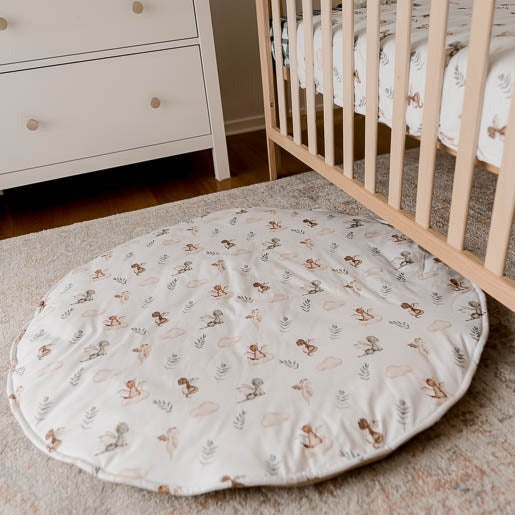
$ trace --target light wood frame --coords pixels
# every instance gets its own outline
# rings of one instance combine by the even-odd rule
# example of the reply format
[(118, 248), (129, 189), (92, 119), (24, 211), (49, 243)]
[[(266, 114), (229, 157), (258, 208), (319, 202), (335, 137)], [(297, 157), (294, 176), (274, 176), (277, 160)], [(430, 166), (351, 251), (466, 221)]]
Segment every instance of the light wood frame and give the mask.
[[(515, 102), (512, 102), (504, 143), (504, 153), (500, 169), (489, 165), (483, 167), (499, 174), (487, 243), (486, 257), (484, 261), (464, 247), (473, 173), (476, 165), (485, 165), (476, 159), (476, 153), (494, 10), (496, 0), (474, 0), (469, 49), (474, 58), (469, 64), (465, 87), (465, 104), (457, 152), (450, 150), (437, 140), (445, 57), (444, 51), (449, 0), (432, 0), (429, 22), (428, 65), (433, 72), (427, 75), (420, 152), (415, 216), (402, 209), (402, 180), (405, 146), (405, 121), (409, 67), (412, 0), (398, 0), (396, 20), (396, 86), (392, 128), (389, 195), (387, 199), (376, 191), (377, 128), (378, 124), (377, 103), (378, 77), (380, 0), (368, 0), (367, 15), (367, 75), (365, 129), (365, 182), (357, 180), (353, 174), (354, 102), (353, 24), (354, 0), (343, 1), (343, 79), (344, 97), (342, 142), (334, 142), (334, 113), (332, 80), (333, 54), (331, 31), (331, 0), (321, 0), (324, 82), (324, 119), (325, 156), (317, 152), (315, 96), (313, 80), (313, 33), (305, 29), (307, 146), (302, 143), (299, 89), (295, 51), (291, 57), (291, 69), (284, 69), (282, 59), (281, 38), (276, 38), (275, 61), (272, 55), (270, 32), (271, 19), (277, 35), (281, 27), (279, 16), (287, 15), (291, 40), (297, 41), (295, 15), (301, 8), (307, 27), (311, 26), (312, 0), (256, 0), (267, 137), (270, 165), (270, 179), (276, 179), (279, 165), (279, 149), (288, 152), (350, 195), (515, 312), (515, 281), (505, 275), (506, 259), (515, 208), (515, 174), (512, 169), (515, 162)], [(456, 155), (456, 163), (448, 234), (444, 235), (430, 227), (430, 219), (437, 147)], [(343, 145), (343, 164), (334, 163), (335, 145)], [(288, 104), (285, 81), (289, 81), (292, 102)], [(290, 109), (293, 132), (290, 136), (288, 120)]]

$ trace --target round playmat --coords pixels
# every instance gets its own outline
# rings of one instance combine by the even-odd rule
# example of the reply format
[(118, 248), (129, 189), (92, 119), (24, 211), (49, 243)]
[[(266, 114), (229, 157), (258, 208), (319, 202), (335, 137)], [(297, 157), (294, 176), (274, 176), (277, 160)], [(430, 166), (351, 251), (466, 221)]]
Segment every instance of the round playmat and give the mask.
[(414, 435), (434, 423), (465, 393), (474, 373), (489, 330), (484, 295), (476, 287), (380, 219), (321, 211), (299, 211), (253, 208), (217, 212), (145, 235), (119, 246), (69, 273), (42, 300), (32, 320), (14, 345), (7, 390), (13, 412), (31, 442), (50, 456), (76, 465), (103, 479), (179, 495), (190, 495), (228, 487), (303, 484), (331, 476), (386, 455)]

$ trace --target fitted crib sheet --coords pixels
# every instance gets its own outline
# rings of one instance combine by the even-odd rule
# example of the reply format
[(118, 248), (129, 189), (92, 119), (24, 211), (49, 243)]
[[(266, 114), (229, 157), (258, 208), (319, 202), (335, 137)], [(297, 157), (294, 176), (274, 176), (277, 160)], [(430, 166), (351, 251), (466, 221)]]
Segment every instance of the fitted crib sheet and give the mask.
[(381, 458), (439, 419), (465, 392), (472, 378), (489, 331), (485, 297), (476, 287), (380, 219), (319, 211), (253, 208), (226, 210), (140, 236), (71, 271), (45, 295), (27, 327), (13, 347), (7, 390), (13, 412), (31, 442), (50, 456), (76, 465), (100, 478), (167, 493), (190, 495), (229, 487), (302, 484), (319, 480)]
[[(515, 65), (515, 2), (511, 1), (498, 2), (496, 6), (490, 53), (489, 69), (485, 89), (485, 96), (481, 121), (477, 153), (478, 159), (498, 167), (501, 163), (504, 137), (512, 95)], [(452, 149), (458, 148), (467, 66), (472, 0), (450, 0), (446, 46), (447, 58), (444, 78), (439, 133), (439, 140)], [(422, 118), (426, 77), (430, 0), (419, 0), (413, 4), (411, 47), (411, 57), (406, 124), (411, 135), (420, 136), (422, 132)], [(395, 32), (396, 5), (382, 5), (381, 9), (379, 83), (379, 119), (389, 127), (392, 123), (394, 88)], [(354, 49), (355, 67), (355, 112), (365, 115), (366, 97), (366, 9), (355, 9), (355, 45)], [(343, 92), (342, 17), (341, 8), (334, 8), (333, 13), (333, 67), (335, 104), (343, 106)], [(314, 71), (316, 90), (323, 93), (323, 60), (321, 18), (318, 10), (313, 17), (314, 31)], [(298, 23), (297, 65), (300, 84), (305, 89), (305, 76), (304, 21), (299, 16)], [(287, 23), (283, 18), (282, 40), (285, 65), (289, 66), (289, 45)]]

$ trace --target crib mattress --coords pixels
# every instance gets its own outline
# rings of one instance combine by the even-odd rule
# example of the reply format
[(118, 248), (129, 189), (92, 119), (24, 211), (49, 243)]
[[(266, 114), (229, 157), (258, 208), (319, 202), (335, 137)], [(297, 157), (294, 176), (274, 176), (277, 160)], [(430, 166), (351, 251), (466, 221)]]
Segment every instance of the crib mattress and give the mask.
[[(515, 2), (511, 0), (496, 5), (488, 71), (477, 153), (478, 159), (498, 167), (501, 163), (504, 137), (512, 95), (515, 65)], [(464, 91), (473, 0), (450, 0), (449, 6), (448, 30), (446, 40), (447, 61), (444, 78), (439, 133), (439, 139), (450, 148), (457, 149), (459, 144), (459, 133), (463, 108)], [(406, 124), (411, 135), (420, 136), (422, 132), (422, 118), (426, 77), (430, 0), (418, 0), (413, 5), (411, 45), (411, 59)], [(393, 109), (396, 5), (381, 5), (379, 84), (379, 120), (391, 127)], [(355, 111), (365, 115), (366, 97), (366, 9), (355, 9)], [(335, 104), (343, 106), (343, 91), (342, 18), (341, 7), (333, 10), (333, 58)], [(314, 72), (317, 92), (323, 92), (323, 61), (321, 20), (318, 10), (313, 18), (314, 28)], [(305, 76), (304, 23), (301, 17), (298, 21), (298, 72), (301, 86), (305, 88)], [(289, 46), (287, 24), (284, 19), (282, 37), (285, 62), (289, 65)]]
[(328, 477), (384, 456), (436, 421), (467, 391), (489, 331), (484, 295), (477, 288), (381, 220), (322, 211), (292, 211), (256, 208), (222, 211), (136, 238), (70, 272), (44, 297), (33, 318), (13, 346), (8, 390), (12, 411), (32, 443), (50, 456), (76, 465), (102, 479), (182, 496), (230, 487), (302, 484)]

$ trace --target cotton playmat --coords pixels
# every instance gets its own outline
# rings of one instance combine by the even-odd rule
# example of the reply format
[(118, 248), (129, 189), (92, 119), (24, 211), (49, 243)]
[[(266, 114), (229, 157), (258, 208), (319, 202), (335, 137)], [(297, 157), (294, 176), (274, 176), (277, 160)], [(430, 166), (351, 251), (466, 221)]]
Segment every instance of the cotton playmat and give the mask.
[(325, 478), (384, 456), (422, 430), (433, 424), (467, 391), (489, 331), (483, 292), (380, 219), (319, 211), (296, 211), (253, 208), (218, 212), (146, 235), (124, 244), (69, 273), (42, 300), (34, 317), (13, 347), (8, 393), (14, 415), (33, 444), (53, 457), (74, 464), (103, 479), (179, 495), (190, 495), (228, 487), (303, 484)]

